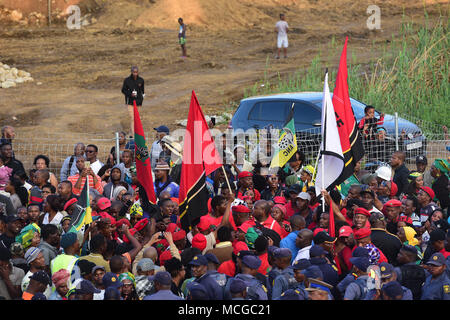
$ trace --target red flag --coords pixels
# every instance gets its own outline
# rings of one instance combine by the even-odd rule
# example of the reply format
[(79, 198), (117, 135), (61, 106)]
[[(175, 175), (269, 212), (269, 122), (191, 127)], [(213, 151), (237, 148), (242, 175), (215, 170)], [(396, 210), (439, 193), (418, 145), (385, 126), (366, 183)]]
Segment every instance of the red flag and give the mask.
[(206, 188), (206, 176), (222, 166), (222, 161), (211, 135), (206, 121), (194, 91), (192, 91), (190, 106), (184, 140), (182, 165), (179, 194), (180, 212), (180, 218), (183, 229), (188, 230), (193, 219), (208, 213), (207, 205), (208, 195)]
[(344, 47), (341, 55), (339, 67), (332, 99), (332, 103), (334, 107), (340, 140), (343, 153), (345, 166), (340, 177), (336, 180), (335, 185), (339, 185), (354, 173), (354, 168), (356, 164), (364, 155), (364, 150), (361, 138), (351, 104), (349, 95), (347, 64), (347, 45), (348, 37), (346, 37)]
[(141, 185), (145, 189), (149, 202), (156, 204), (156, 198), (152, 176), (151, 161), (150, 163), (149, 151), (145, 139), (145, 135), (140, 118), (138, 110), (136, 105), (136, 101), (133, 101), (134, 105), (134, 126), (135, 154), (137, 177)]

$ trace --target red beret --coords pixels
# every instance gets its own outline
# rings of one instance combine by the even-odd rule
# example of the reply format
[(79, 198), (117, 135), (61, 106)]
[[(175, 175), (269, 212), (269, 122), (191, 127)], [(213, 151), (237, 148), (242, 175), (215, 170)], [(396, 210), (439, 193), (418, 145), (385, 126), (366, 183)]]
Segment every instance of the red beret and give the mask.
[[(208, 229), (209, 228), (211, 224), (211, 220), (207, 217), (203, 216), (200, 218), (200, 222), (197, 224), (197, 228), (201, 231), (204, 231)], [(203, 218), (204, 217), (206, 218)]]
[(354, 233), (354, 238), (357, 240), (365, 238), (371, 235), (371, 230), (368, 228), (363, 228), (356, 230)]
[(166, 250), (162, 252), (159, 257), (160, 265), (160, 266), (164, 266), (164, 263), (172, 258), (172, 256), (170, 250)]
[(233, 212), (242, 213), (251, 213), (251, 211), (247, 206), (243, 205), (236, 205), (238, 206), (233, 206), (232, 209)]
[(366, 216), (369, 217), (371, 216), (370, 212), (364, 208), (360, 207), (359, 207), (355, 209), (354, 214), (361, 214)]
[(66, 202), (64, 206), (63, 210), (66, 211), (68, 207), (77, 202), (77, 199), (76, 198), (72, 198)]
[(134, 228), (138, 231), (139, 231), (143, 230), (148, 223), (148, 218), (146, 218), (139, 220), (134, 226)]
[(254, 223), (252, 223), (249, 221), (245, 221), (243, 224), (236, 228), (238, 229), (245, 233), (247, 233), (248, 229), (253, 227), (254, 225)]
[(402, 202), (396, 199), (392, 199), (388, 201), (385, 204), (386, 207), (400, 207), (402, 206)]
[(173, 197), (169, 199), (173, 200), (172, 201), (178, 204), (179, 204), (179, 199), (174, 197)]
[(207, 240), (205, 236), (201, 233), (198, 233), (193, 237), (192, 242), (192, 247), (194, 247), (199, 249), (202, 251), (206, 248), (207, 242)]
[(117, 223), (115, 224), (117, 228), (123, 227), (121, 226), (123, 225), (128, 225), (126, 226), (131, 227), (131, 225), (128, 219), (124, 218), (121, 219), (115, 222)]
[(316, 234), (322, 231), (328, 232), (328, 230), (323, 228), (316, 228), (313, 233), (313, 237), (314, 236), (318, 235)]
[(432, 189), (432, 188), (426, 186), (422, 186), (424, 187), (421, 187), (421, 191), (422, 190), (430, 196), (431, 200), (433, 200), (435, 196), (435, 194), (433, 190)]
[(173, 241), (177, 241), (182, 239), (186, 237), (186, 232), (182, 229), (174, 233), (173, 234)]
[(248, 171), (241, 171), (238, 175), (238, 179), (244, 178), (247, 177), (252, 177), (252, 173)]

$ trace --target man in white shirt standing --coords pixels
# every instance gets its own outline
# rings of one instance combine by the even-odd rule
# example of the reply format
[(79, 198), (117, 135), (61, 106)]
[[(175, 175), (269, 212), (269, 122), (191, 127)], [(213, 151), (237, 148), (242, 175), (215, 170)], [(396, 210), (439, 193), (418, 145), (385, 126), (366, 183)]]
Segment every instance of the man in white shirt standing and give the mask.
[(97, 159), (98, 152), (98, 148), (96, 145), (90, 144), (91, 145), (87, 145), (85, 150), (86, 156), (86, 160), (90, 161), (90, 166), (95, 174), (97, 174), (99, 170), (103, 167), (104, 164), (101, 161)]
[(280, 57), (281, 48), (283, 47), (284, 58), (287, 58), (287, 54), (288, 40), (287, 34), (289, 30), (289, 28), (288, 24), (285, 20), (285, 16), (282, 12), (280, 15), (280, 20), (276, 23), (275, 27), (275, 31), (278, 35), (277, 40), (277, 47), (278, 49), (276, 59), (279, 59)]

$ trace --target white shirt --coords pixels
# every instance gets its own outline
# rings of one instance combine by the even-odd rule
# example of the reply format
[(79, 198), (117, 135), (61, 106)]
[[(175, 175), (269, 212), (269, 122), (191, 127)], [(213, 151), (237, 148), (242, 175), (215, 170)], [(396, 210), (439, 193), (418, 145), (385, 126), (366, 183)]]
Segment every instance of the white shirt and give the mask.
[(90, 166), (95, 174), (98, 174), (98, 171), (102, 168), (104, 164), (97, 159), (95, 162), (90, 164)]
[(289, 27), (287, 22), (282, 20), (281, 20), (276, 23), (275, 27), (278, 31), (278, 37), (282, 37), (287, 36), (287, 30)]
[(62, 219), (64, 216), (62, 213), (58, 212), (57, 213), (52, 220), (53, 221), (49, 221), (49, 213), (46, 213), (43, 220), (42, 224), (44, 225), (47, 224), (60, 225), (60, 223)]
[(306, 247), (305, 247), (299, 250), (296, 257), (293, 262), (292, 265), (297, 261), (301, 259), (310, 259), (310, 248), (313, 246), (311, 245)]

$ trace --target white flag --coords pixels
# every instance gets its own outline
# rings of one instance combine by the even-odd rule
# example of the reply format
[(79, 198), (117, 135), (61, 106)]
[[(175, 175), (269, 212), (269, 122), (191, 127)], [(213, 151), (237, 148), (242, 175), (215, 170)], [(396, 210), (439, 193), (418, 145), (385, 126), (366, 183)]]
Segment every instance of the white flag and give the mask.
[(334, 183), (341, 174), (344, 168), (344, 160), (337, 124), (335, 113), (330, 94), (328, 83), (328, 72), (325, 76), (322, 110), (321, 128), (322, 140), (320, 150), (320, 156), (317, 168), (317, 173), (315, 183), (316, 195), (320, 195), (322, 189), (326, 189)]

